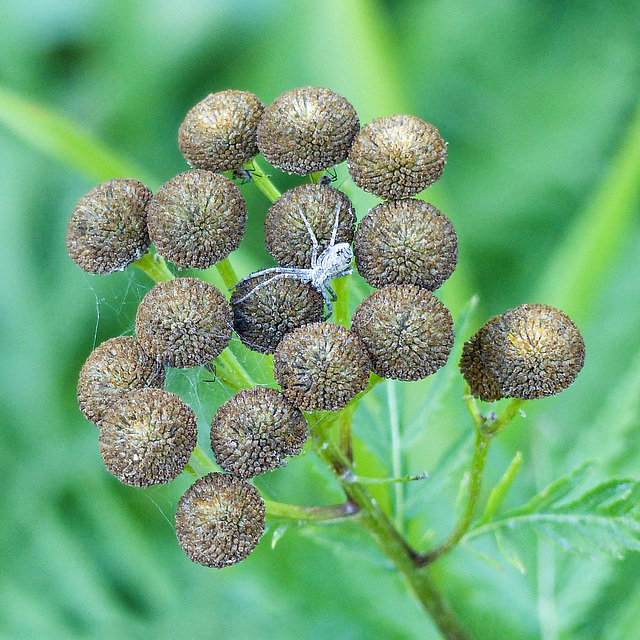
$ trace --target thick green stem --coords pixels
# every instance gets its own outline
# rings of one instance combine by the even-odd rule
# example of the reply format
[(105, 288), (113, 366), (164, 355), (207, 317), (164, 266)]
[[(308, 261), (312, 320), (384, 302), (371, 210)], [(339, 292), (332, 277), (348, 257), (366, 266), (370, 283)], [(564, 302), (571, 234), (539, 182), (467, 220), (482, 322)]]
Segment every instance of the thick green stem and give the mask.
[(244, 165), (244, 168), (248, 170), (252, 173), (253, 181), (257, 187), (272, 203), (281, 197), (281, 193), (270, 180), (270, 178), (256, 157)]
[(148, 252), (132, 263), (137, 267), (148, 275), (155, 283), (173, 280), (174, 276), (168, 268), (163, 257), (158, 254)]

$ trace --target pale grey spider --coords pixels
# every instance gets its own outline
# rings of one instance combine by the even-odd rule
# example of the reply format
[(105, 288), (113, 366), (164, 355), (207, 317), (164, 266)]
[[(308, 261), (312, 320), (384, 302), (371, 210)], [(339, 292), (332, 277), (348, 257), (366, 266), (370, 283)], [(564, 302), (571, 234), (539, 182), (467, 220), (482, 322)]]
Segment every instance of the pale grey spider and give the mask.
[(337, 300), (337, 296), (329, 285), (329, 281), (336, 278), (352, 274), (354, 270), (350, 267), (353, 257), (353, 250), (348, 242), (335, 243), (339, 223), (340, 203), (336, 206), (331, 238), (329, 245), (318, 255), (319, 245), (314, 232), (302, 209), (298, 209), (300, 216), (304, 223), (312, 243), (312, 251), (310, 268), (284, 267), (274, 267), (265, 269), (249, 275), (239, 281), (236, 286), (251, 279), (268, 274), (274, 274), (269, 278), (259, 284), (241, 298), (233, 302), (234, 306), (241, 303), (254, 293), (277, 279), (288, 277), (310, 284), (322, 294), (328, 310), (325, 319), (331, 316), (333, 312), (332, 303)]

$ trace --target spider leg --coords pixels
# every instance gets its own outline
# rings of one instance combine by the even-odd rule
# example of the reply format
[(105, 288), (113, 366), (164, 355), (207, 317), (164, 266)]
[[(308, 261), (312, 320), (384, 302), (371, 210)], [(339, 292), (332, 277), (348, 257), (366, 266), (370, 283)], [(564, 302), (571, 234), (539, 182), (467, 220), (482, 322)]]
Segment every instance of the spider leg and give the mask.
[(319, 247), (318, 241), (312, 228), (301, 207), (298, 205), (298, 210), (301, 217), (310, 236), (312, 244), (312, 249), (311, 266), (312, 270), (316, 266)]
[(332, 301), (329, 299), (325, 298), (325, 300), (327, 308), (327, 312), (322, 318), (323, 322), (327, 320), (332, 316), (333, 312), (333, 308)]
[(289, 269), (284, 267), (270, 267), (272, 268), (267, 268), (244, 277), (240, 280), (232, 287), (228, 290), (234, 290), (238, 285), (247, 281), (251, 279), (265, 275), (269, 273), (278, 273), (283, 274), (290, 273)]
[[(285, 277), (296, 277), (286, 272), (284, 273), (280, 272), (261, 283), (252, 288), (249, 292), (239, 299), (234, 301), (232, 305), (237, 305), (245, 300), (260, 289), (271, 283), (278, 279)], [(238, 284), (244, 281), (241, 280)]]
[(339, 215), (341, 207), (341, 203), (337, 203), (335, 210), (335, 217), (332, 229), (332, 234), (330, 244), (329, 246), (334, 246), (337, 234), (339, 223)]
[(337, 296), (335, 292), (329, 285), (330, 284), (325, 284), (324, 287), (331, 301), (332, 302), (334, 302), (338, 300)]

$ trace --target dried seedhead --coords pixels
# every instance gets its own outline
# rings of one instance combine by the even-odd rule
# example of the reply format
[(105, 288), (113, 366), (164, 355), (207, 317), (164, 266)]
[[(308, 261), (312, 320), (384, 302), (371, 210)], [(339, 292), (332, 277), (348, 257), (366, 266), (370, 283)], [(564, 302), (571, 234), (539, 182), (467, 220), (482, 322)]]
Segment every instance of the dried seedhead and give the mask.
[(211, 435), (211, 447), (218, 464), (222, 469), (242, 478), (250, 478), (287, 464), (285, 458), (299, 454), (307, 438), (308, 425), (301, 411), (295, 408), (288, 403), (282, 393), (272, 388), (258, 387), (240, 391), (219, 408), (212, 422)]
[(256, 488), (244, 480), (232, 475), (219, 473), (211, 473), (197, 480), (186, 492), (179, 501), (175, 521), (176, 533), (180, 546), (191, 560), (205, 566), (219, 568), (235, 564), (249, 556), (258, 543), (264, 531), (265, 513), (264, 501)]
[(396, 115), (376, 119), (364, 127), (354, 141), (348, 160), (349, 171), (354, 183), (364, 190), (384, 199), (395, 200), (409, 197), (421, 191), (433, 183), (442, 175), (446, 160), (447, 146), (435, 127), (414, 116), (408, 115)]
[(247, 216), (245, 202), (239, 190), (229, 179), (209, 171), (195, 170), (183, 173), (170, 180), (160, 188), (151, 201), (148, 214), (149, 234), (159, 254), (170, 260), (180, 269), (190, 268), (205, 269), (224, 259), (239, 246), (244, 234)]
[(189, 367), (203, 365), (210, 362), (224, 350), (230, 341), (232, 332), (232, 314), (230, 306), (220, 291), (214, 286), (195, 278), (177, 278), (170, 281), (156, 284), (144, 297), (138, 308), (135, 325), (137, 336), (145, 351), (162, 362), (165, 366), (178, 367)]
[(371, 357), (373, 370), (380, 376), (408, 381), (422, 379), (432, 374), (446, 364), (454, 342), (453, 323), (449, 310), (430, 292), (413, 285), (389, 285), (371, 294), (360, 303), (352, 317), (352, 329), (362, 341)]
[(125, 484), (140, 487), (167, 483), (176, 478), (184, 469), (197, 443), (197, 429), (195, 413), (176, 395), (159, 389), (144, 388), (130, 391), (107, 409), (100, 424), (100, 451), (108, 471)]
[(147, 207), (152, 196), (151, 190), (137, 180), (116, 178), (103, 183), (95, 187), (79, 200), (69, 220), (66, 237), (68, 254), (75, 263), (87, 272), (97, 274), (105, 274), (124, 269), (146, 252), (150, 243), (147, 228)]
[(87, 419), (98, 425), (108, 407), (121, 398), (130, 390), (148, 387), (163, 388), (166, 373), (158, 361), (148, 356), (137, 339), (131, 336), (121, 336), (109, 339), (93, 350), (85, 362), (80, 372), (77, 390), (79, 407)]

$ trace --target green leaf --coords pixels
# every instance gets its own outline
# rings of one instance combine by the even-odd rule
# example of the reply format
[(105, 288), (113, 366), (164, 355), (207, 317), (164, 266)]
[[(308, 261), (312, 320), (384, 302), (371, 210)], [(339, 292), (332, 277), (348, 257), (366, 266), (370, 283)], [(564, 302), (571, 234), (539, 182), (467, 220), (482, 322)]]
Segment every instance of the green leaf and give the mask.
[(115, 153), (89, 133), (64, 117), (36, 103), (32, 102), (4, 89), (0, 88), (0, 121), (17, 136), (68, 166), (78, 170), (90, 177), (101, 182), (117, 177), (136, 178), (155, 188), (157, 181), (149, 176), (141, 169)]
[(526, 571), (522, 560), (511, 544), (498, 529), (494, 533), (496, 543), (500, 552), (507, 561), (519, 571), (523, 574), (527, 572)]
[(507, 559), (512, 555), (512, 551), (505, 551), (505, 539), (510, 531), (529, 529), (550, 540), (569, 552), (591, 556), (595, 549), (621, 558), (626, 550), (640, 551), (640, 482), (629, 479), (613, 479), (606, 481), (587, 491), (575, 500), (568, 502), (561, 501), (576, 487), (589, 465), (584, 465), (572, 473), (552, 483), (523, 507), (509, 511), (485, 523), (480, 523), (465, 536), (464, 540), (468, 541), (487, 533), (493, 533), (501, 550)]
[(522, 457), (521, 453), (517, 452), (501, 479), (491, 492), (484, 512), (481, 518), (481, 522), (487, 522), (493, 517), (498, 510), (507, 492), (514, 480), (520, 468)]

